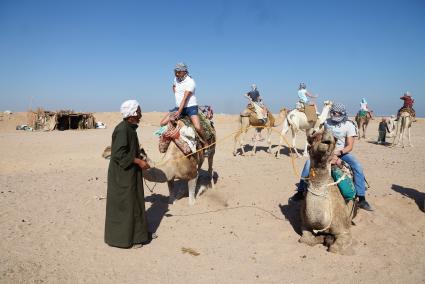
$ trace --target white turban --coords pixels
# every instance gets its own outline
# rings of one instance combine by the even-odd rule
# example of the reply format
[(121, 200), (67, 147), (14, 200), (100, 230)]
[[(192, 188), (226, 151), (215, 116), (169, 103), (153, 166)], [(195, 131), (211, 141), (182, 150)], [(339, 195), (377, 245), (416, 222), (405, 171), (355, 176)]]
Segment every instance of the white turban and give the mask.
[(139, 103), (135, 100), (128, 100), (124, 102), (123, 102), (120, 108), (120, 111), (123, 117), (123, 118), (127, 118), (131, 116), (135, 116), (138, 114), (136, 113), (139, 106)]

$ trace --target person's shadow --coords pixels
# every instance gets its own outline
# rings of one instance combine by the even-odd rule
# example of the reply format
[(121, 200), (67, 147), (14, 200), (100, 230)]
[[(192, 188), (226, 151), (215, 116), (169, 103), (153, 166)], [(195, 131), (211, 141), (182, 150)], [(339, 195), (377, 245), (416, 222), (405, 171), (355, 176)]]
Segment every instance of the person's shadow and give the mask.
[(300, 204), (298, 203), (289, 203), (291, 204), (282, 205), (284, 204), (279, 204), (280, 209), (286, 220), (288, 220), (291, 225), (296, 233), (301, 236), (302, 235), (301, 228)]
[(165, 196), (160, 194), (153, 193), (152, 195), (148, 196), (145, 197), (145, 201), (151, 203), (151, 204), (150, 208), (146, 210), (147, 217), (149, 226), (149, 231), (153, 233), (155, 233), (157, 230), (163, 218), (168, 210), (169, 205), (168, 202), (168, 197)]
[(415, 189), (409, 188), (404, 187), (399, 185), (393, 184), (391, 188), (393, 190), (401, 194), (414, 200), (417, 205), (419, 209), (425, 212), (425, 193), (419, 191)]

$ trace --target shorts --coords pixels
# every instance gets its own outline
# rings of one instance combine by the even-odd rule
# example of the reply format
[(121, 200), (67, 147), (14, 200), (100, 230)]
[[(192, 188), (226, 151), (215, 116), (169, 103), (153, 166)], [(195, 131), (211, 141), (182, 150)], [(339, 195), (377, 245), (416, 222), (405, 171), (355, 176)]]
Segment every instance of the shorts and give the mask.
[[(198, 115), (198, 106), (196, 105), (192, 106), (183, 108), (181, 115), (182, 116), (186, 115), (190, 117), (190, 116), (197, 115)], [(176, 107), (172, 109), (171, 108), (170, 112), (174, 112), (178, 111), (178, 107)]]

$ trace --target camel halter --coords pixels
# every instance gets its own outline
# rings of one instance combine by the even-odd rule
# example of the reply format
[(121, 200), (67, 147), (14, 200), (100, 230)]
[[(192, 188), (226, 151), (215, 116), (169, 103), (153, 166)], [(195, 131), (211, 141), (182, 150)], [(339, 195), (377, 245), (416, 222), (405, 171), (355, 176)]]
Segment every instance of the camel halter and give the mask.
[[(318, 190), (314, 190), (309, 187), (307, 187), (307, 191), (316, 196), (326, 198), (328, 194), (328, 188), (331, 186), (339, 184), (347, 175), (345, 172), (337, 181), (321, 186)], [(312, 230), (316, 233), (325, 231), (329, 229), (332, 223), (333, 218), (332, 214), (332, 210), (328, 210), (330, 211), (330, 220), (329, 224), (322, 229), (318, 230)], [(332, 206), (332, 201), (333, 200), (329, 199), (329, 208), (333, 207)], [(321, 193), (320, 190), (323, 189), (323, 190)]]

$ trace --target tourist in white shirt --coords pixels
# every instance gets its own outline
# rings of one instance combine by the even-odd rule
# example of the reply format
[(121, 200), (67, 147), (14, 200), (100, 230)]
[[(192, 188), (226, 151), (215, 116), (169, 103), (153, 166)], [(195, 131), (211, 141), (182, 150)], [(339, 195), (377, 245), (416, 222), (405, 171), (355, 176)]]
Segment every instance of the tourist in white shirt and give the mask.
[[(175, 96), (176, 107), (169, 111), (174, 113), (174, 119), (178, 119), (180, 116), (185, 115), (189, 116), (193, 125), (203, 141), (204, 147), (208, 147), (209, 146), (205, 137), (205, 134), (201, 126), (199, 117), (198, 116), (198, 105), (197, 100), (195, 94), (196, 85), (194, 80), (189, 75), (187, 65), (183, 63), (177, 63), (174, 70), (175, 76), (173, 83), (172, 89)], [(165, 125), (170, 121), (170, 117), (169, 113), (160, 122), (161, 125)]]

